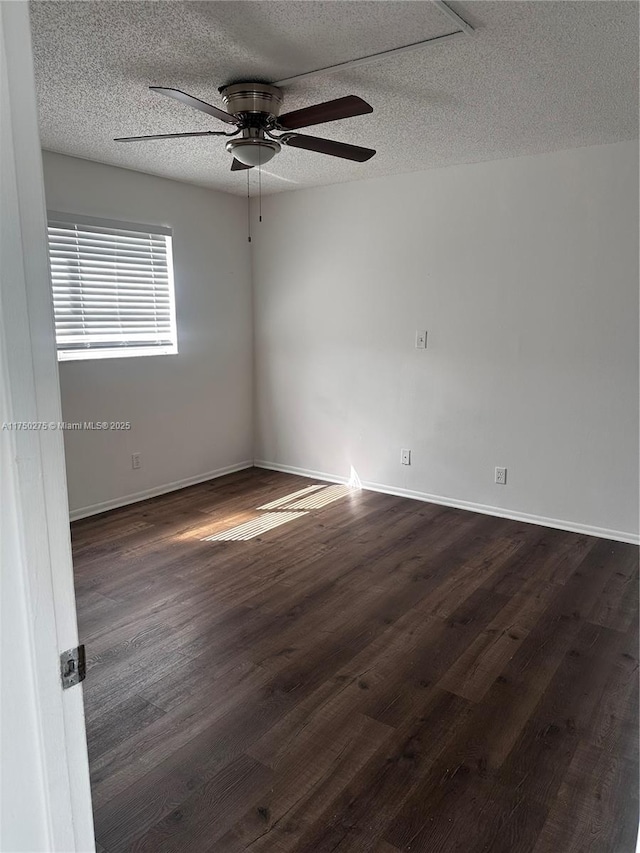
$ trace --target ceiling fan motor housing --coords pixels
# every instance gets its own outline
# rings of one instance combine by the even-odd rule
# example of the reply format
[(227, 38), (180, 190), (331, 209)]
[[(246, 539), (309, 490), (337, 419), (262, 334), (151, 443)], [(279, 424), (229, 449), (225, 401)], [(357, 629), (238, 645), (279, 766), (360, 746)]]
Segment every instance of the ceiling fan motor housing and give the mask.
[(270, 126), (277, 117), (283, 101), (281, 90), (269, 84), (253, 83), (237, 83), (225, 87), (221, 90), (222, 98), (228, 113), (241, 119), (243, 129), (241, 138), (228, 141), (226, 149), (240, 162), (251, 167), (258, 166), (268, 162), (282, 149), (276, 140), (265, 138), (264, 127)]
[(258, 83), (237, 83), (225, 87), (221, 90), (222, 98), (228, 113), (237, 116), (241, 114), (262, 113), (268, 116), (277, 117), (283, 101), (282, 91), (273, 85)]

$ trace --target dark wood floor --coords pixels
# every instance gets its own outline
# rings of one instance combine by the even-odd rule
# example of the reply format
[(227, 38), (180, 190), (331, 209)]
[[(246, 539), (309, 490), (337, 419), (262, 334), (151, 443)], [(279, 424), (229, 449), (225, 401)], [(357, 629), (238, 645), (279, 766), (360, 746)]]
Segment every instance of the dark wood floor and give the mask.
[(633, 853), (638, 822), (638, 746), (637, 547), (364, 491), (345, 496), (247, 541), (203, 541), (207, 537), (263, 515), (256, 508), (313, 483), (302, 478), (253, 469), (73, 524), (73, 537), (81, 637), (86, 644), (89, 667), (85, 695), (98, 850), (161, 853), (335, 853), (481, 853)]

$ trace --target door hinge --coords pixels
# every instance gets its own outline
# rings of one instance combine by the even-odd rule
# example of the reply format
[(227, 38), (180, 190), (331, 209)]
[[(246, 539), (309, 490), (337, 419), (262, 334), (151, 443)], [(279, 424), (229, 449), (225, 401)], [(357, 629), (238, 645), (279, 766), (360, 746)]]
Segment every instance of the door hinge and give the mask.
[(60, 661), (61, 677), (63, 689), (66, 689), (79, 683), (85, 679), (86, 670), (85, 647), (83, 644), (60, 654)]

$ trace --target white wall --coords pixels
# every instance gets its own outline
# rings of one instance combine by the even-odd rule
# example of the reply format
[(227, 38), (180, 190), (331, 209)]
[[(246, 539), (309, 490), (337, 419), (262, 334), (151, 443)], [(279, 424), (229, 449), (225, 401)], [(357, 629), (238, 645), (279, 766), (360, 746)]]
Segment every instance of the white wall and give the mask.
[[(629, 142), (281, 194), (263, 199), (263, 223), (255, 229), (253, 248), (256, 387), (256, 458), (270, 466), (319, 471), (336, 478), (348, 476), (352, 464), (364, 482), (544, 520), (577, 529), (583, 526), (614, 536), (636, 535), (638, 526), (638, 143)], [(428, 350), (414, 350), (414, 333), (428, 328)], [(508, 466), (508, 485), (494, 485), (494, 466)], [(400, 448), (412, 449), (412, 467), (400, 466)]]
[[(71, 511), (100, 507), (251, 461), (346, 478), (352, 464), (364, 482), (388, 489), (625, 537), (638, 531), (638, 242), (637, 151), (635, 143), (623, 143), (282, 194), (263, 199), (263, 223), (255, 227), (252, 241), (255, 324), (255, 453), (252, 444), (251, 283), (244, 200), (179, 183), (46, 152), (44, 156), (47, 203), (54, 210), (173, 225), (180, 355), (60, 364), (65, 420), (131, 420), (131, 433), (65, 433)], [(430, 331), (427, 351), (413, 349), (414, 332), (422, 326)], [(492, 483), (496, 464), (509, 467), (506, 488)], [(400, 447), (412, 449), (412, 466), (399, 466)], [(131, 470), (130, 453), (142, 453), (143, 469)]]
[[(246, 229), (245, 200), (181, 183), (44, 151), (45, 186), (48, 209), (128, 221), (172, 226), (179, 355), (60, 363), (63, 416), (66, 421), (132, 421), (131, 432), (65, 432), (70, 507), (74, 516), (84, 508), (117, 504), (131, 495), (162, 489), (168, 484), (205, 478), (231, 466), (249, 464), (252, 459), (252, 330), (250, 268)], [(131, 470), (131, 453), (141, 452), (142, 469)]]

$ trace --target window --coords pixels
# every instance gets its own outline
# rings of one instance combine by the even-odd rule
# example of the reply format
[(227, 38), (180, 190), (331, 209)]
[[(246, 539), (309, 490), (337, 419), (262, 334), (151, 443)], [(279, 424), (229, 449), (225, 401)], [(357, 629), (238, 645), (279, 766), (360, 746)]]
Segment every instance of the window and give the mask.
[(171, 234), (169, 228), (110, 221), (49, 212), (48, 237), (58, 361), (177, 353)]

